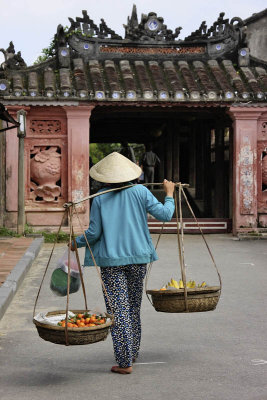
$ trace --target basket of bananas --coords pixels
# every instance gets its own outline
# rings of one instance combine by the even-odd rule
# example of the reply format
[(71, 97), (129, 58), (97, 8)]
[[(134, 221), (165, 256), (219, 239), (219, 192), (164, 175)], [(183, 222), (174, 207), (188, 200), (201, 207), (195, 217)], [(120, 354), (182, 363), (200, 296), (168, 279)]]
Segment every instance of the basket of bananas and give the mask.
[(157, 290), (147, 290), (146, 293), (151, 295), (152, 303), (156, 311), (163, 312), (172, 313), (195, 312), (211, 311), (215, 309), (219, 300), (220, 294), (220, 286), (208, 286), (205, 281), (200, 284), (196, 284), (196, 282), (191, 280), (185, 284), (181, 278), (178, 282), (172, 278), (168, 284)]
[[(174, 193), (177, 229), (178, 250), (181, 273), (181, 278), (178, 282), (172, 278), (167, 284), (160, 289), (152, 290), (147, 290), (148, 279), (152, 267), (152, 263), (150, 263), (146, 277), (145, 283), (146, 293), (149, 300), (156, 311), (170, 313), (200, 312), (211, 311), (215, 309), (219, 300), (222, 286), (221, 277), (210, 249), (186, 195), (184, 190), (184, 186), (189, 186), (186, 184), (177, 183), (175, 192)], [(182, 195), (198, 227), (212, 261), (213, 265), (216, 270), (218, 277), (220, 286), (209, 286), (204, 281), (198, 285), (194, 280), (187, 281), (186, 276), (184, 245), (184, 238), (182, 210)], [(157, 241), (156, 248), (157, 248), (164, 226), (164, 222), (161, 231)], [(179, 195), (177, 197), (177, 189)]]

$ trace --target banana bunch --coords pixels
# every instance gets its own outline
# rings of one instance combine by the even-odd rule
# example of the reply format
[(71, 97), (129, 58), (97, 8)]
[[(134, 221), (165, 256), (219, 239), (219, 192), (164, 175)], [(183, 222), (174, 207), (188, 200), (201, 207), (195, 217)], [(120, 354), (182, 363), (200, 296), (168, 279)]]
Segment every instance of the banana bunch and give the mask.
[(198, 284), (197, 288), (198, 287), (202, 288), (207, 286), (207, 284), (204, 280), (201, 284)]
[(187, 282), (187, 288), (195, 288), (196, 286), (196, 282), (193, 280), (189, 280), (191, 281)]
[[(171, 280), (164, 286), (159, 290), (161, 290), (172, 289), (170, 288), (179, 289), (183, 289), (184, 287), (184, 285), (182, 279), (179, 280), (179, 282), (171, 278)], [(200, 284), (196, 285), (196, 282), (193, 280), (191, 280), (186, 283), (186, 287), (189, 288), (196, 288), (194, 287), (202, 288), (207, 286), (206, 282), (204, 281)]]

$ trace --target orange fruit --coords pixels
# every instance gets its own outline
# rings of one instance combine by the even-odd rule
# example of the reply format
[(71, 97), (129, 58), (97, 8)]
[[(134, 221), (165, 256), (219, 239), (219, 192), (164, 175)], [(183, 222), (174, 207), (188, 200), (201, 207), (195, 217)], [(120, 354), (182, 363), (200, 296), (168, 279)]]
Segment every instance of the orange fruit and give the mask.
[(83, 322), (85, 322), (85, 319), (83, 318), (81, 318), (81, 322), (85, 323)]
[(82, 321), (79, 325), (79, 327), (85, 327), (84, 321), (83, 323)]
[(73, 327), (73, 324), (69, 322), (70, 323), (67, 323), (68, 328), (69, 327)]
[(94, 323), (90, 323), (89, 322), (88, 327), (96, 326)]
[(99, 323), (104, 324), (105, 323), (105, 319), (101, 319), (100, 318)]
[(79, 319), (83, 318), (83, 314), (79, 314), (77, 315), (78, 319)]

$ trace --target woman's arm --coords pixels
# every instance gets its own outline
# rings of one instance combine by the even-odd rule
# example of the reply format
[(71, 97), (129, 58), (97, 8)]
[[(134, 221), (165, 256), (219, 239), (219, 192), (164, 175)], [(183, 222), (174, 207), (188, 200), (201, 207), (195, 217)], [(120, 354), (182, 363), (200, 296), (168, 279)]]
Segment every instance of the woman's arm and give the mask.
[(157, 200), (149, 190), (147, 190), (146, 205), (146, 211), (156, 218), (157, 219), (161, 221), (170, 221), (174, 212), (175, 208), (173, 196), (175, 185), (174, 183), (165, 179), (163, 182), (164, 192), (165, 190), (166, 195), (165, 199), (165, 203), (163, 204)]

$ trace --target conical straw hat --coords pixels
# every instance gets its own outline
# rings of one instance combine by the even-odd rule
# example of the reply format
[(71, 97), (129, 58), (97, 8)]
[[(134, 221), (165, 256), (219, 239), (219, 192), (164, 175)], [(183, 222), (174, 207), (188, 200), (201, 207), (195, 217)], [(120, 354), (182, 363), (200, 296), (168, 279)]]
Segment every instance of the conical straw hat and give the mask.
[(116, 152), (113, 152), (104, 158), (96, 164), (90, 169), (90, 176), (97, 181), (107, 183), (117, 183), (130, 181), (136, 179), (141, 175), (142, 171), (140, 167), (122, 155)]

